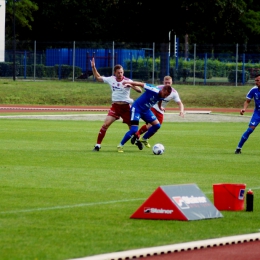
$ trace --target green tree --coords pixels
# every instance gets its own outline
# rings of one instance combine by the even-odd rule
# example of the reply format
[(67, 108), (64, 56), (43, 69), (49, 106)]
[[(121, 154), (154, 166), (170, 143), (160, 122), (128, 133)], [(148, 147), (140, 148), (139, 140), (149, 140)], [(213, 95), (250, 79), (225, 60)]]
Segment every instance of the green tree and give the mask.
[(246, 39), (246, 44), (249, 40), (250, 43), (254, 43), (259, 44), (260, 36), (260, 2), (255, 0), (250, 0), (247, 5), (247, 9), (243, 16), (241, 17), (241, 21), (243, 25), (243, 29), (247, 32)]
[[(17, 13), (17, 24), (21, 27), (16, 36), (21, 40), (54, 41), (84, 41), (149, 42), (167, 43), (170, 40), (168, 36), (170, 31), (179, 37), (181, 42), (184, 42), (184, 36), (188, 34), (190, 43), (202, 44), (206, 43), (215, 45), (221, 43), (233, 44), (236, 43), (242, 44), (247, 43), (259, 43), (260, 37), (260, 5), (259, 0), (202, 0), (198, 1), (190, 0), (176, 0), (172, 3), (167, 0), (154, 1), (146, 0), (140, 0), (136, 1), (130, 0), (84, 0), (80, 1), (76, 0), (62, 0), (58, 1), (36, 0), (22, 0), (16, 3)], [(12, 1), (8, 0), (7, 8), (8, 16), (8, 28), (7, 37), (11, 37), (12, 11)], [(22, 26), (27, 26), (25, 30)]]
[(21, 39), (24, 37), (18, 32), (20, 32), (19, 28), (25, 28), (28, 30), (32, 30), (32, 28), (31, 24), (34, 19), (33, 14), (38, 8), (37, 4), (36, 4), (29, 0), (7, 0), (6, 3), (6, 38), (7, 41), (12, 39), (13, 35), (13, 11), (15, 14), (15, 24), (17, 28), (16, 33), (16, 38)]

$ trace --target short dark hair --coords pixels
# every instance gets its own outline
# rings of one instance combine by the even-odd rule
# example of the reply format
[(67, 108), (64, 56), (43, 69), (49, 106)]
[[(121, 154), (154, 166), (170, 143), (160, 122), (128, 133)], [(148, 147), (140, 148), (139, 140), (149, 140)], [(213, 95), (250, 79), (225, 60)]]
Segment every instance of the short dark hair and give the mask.
[(260, 76), (260, 74), (256, 74), (255, 77), (256, 78)]
[(119, 69), (123, 69), (122, 65), (118, 64), (114, 66), (114, 72), (115, 72)]
[(169, 94), (172, 92), (172, 87), (168, 85), (164, 85), (163, 89), (164, 88)]

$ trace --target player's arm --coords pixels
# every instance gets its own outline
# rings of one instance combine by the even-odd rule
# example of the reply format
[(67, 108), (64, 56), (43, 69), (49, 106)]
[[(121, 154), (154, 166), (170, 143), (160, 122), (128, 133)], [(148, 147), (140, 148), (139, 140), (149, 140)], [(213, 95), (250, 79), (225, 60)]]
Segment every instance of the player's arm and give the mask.
[(251, 101), (251, 99), (246, 99), (246, 101), (244, 103), (243, 109), (240, 110), (240, 115), (243, 115), (244, 114), (246, 109), (247, 109), (248, 106)]
[(95, 66), (95, 63), (94, 56), (91, 61), (90, 60), (93, 74), (97, 81), (102, 82), (103, 82), (103, 80), (101, 76), (98, 72)]
[(142, 93), (142, 89), (140, 87), (129, 84), (133, 82), (126, 81), (128, 82), (124, 82), (121, 84), (123, 84), (125, 88), (131, 88), (137, 92), (140, 93)]
[(130, 87), (134, 90), (139, 93), (142, 93), (142, 89), (138, 86), (133, 86), (132, 84)]
[(179, 107), (180, 112), (179, 116), (184, 117), (184, 106), (182, 102), (181, 101), (177, 102), (177, 103)]
[(158, 102), (158, 107), (161, 111), (165, 111), (165, 108), (161, 106), (162, 104), (162, 100), (161, 100), (159, 101)]
[(144, 88), (145, 84), (146, 83), (134, 81), (125, 81), (121, 84), (125, 85), (129, 85), (133, 86), (140, 87)]

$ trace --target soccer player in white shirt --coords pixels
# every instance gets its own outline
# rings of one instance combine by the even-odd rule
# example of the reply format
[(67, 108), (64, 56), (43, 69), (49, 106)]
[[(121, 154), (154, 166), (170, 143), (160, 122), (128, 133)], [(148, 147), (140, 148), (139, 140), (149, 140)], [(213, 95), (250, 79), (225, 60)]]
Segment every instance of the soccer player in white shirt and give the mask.
[[(172, 100), (176, 102), (178, 104), (180, 113), (179, 112), (179, 116), (184, 117), (184, 106), (177, 91), (173, 88), (172, 87), (172, 91), (170, 95), (163, 100), (162, 99), (161, 105), (162, 111), (159, 107), (158, 104), (159, 102), (156, 103), (151, 109), (151, 110), (157, 118), (161, 125), (163, 123), (165, 108), (167, 106), (168, 102)], [(133, 144), (140, 138), (140, 134), (141, 135), (148, 131), (148, 129), (152, 126), (149, 124), (144, 124), (135, 134), (131, 139), (131, 143)], [(169, 86), (173, 85), (172, 84), (172, 77), (170, 76), (165, 76), (163, 81), (163, 85), (159, 86), (156, 87), (161, 88), (163, 88), (164, 85)]]
[(112, 92), (112, 104), (102, 126), (98, 133), (97, 142), (94, 147), (93, 151), (99, 151), (101, 148), (101, 143), (105, 136), (107, 130), (112, 123), (122, 117), (124, 123), (126, 123), (130, 129), (131, 124), (130, 123), (130, 104), (133, 103), (133, 99), (130, 98), (130, 90), (131, 88), (140, 93), (143, 92), (141, 88), (137, 86), (123, 85), (122, 82), (125, 81), (132, 81), (125, 77), (123, 67), (120, 65), (115, 65), (114, 70), (114, 76), (106, 77), (100, 75), (97, 70), (95, 66), (95, 62), (94, 57), (91, 61), (92, 72), (98, 82), (103, 82), (109, 84)]

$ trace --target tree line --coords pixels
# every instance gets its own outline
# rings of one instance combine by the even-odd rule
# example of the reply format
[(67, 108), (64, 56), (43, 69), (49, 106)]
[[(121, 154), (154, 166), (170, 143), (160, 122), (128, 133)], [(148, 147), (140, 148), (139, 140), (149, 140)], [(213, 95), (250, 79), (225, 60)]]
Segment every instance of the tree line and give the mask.
[(44, 0), (6, 0), (6, 40), (12, 40), (13, 36), (13, 15), (15, 12), (16, 39), (20, 41), (82, 41), (94, 42), (99, 41), (136, 42), (152, 42), (165, 43), (169, 41), (169, 36), (177, 35), (180, 38), (184, 38), (187, 34), (190, 43), (224, 44), (258, 44), (260, 41), (260, 0), (202, 0), (198, 1), (190, 0), (180, 0), (170, 1), (166, 0), (154, 1), (142, 0), (138, 1), (128, 0), (84, 0), (80, 1), (74, 0), (54, 0), (50, 1)]

